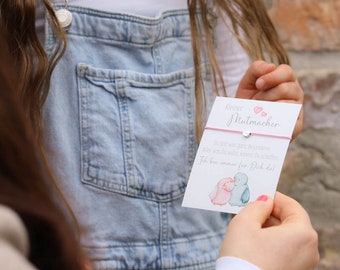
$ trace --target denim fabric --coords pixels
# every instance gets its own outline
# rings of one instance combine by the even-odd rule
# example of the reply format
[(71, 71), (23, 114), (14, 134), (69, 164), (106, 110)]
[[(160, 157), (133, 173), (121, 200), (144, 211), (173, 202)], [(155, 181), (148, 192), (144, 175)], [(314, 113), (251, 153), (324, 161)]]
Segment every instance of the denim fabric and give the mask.
[[(195, 101), (193, 67), (189, 19), (187, 11), (170, 11), (154, 19), (123, 14), (109, 13), (77, 7), (68, 6), (73, 15), (72, 27), (68, 32), (68, 43), (66, 52), (54, 71), (49, 95), (44, 108), (45, 128), (45, 138), (52, 164), (62, 189), (74, 210), (84, 231), (82, 243), (94, 263), (95, 269), (213, 269), (221, 240), (230, 217), (219, 213), (180, 207), (197, 146), (195, 131)], [(51, 53), (57, 41), (51, 30), (47, 27), (46, 50)], [(211, 100), (214, 95), (208, 94)]]

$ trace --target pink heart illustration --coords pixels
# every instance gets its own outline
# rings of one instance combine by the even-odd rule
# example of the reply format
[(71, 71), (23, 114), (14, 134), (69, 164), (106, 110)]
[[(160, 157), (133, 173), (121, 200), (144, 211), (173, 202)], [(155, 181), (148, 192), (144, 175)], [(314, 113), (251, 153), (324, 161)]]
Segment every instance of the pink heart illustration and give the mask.
[(259, 106), (255, 106), (257, 107), (254, 107), (254, 111), (256, 114), (260, 113), (263, 109), (263, 108)]
[(267, 113), (263, 111), (261, 114), (262, 118), (263, 117), (267, 116)]

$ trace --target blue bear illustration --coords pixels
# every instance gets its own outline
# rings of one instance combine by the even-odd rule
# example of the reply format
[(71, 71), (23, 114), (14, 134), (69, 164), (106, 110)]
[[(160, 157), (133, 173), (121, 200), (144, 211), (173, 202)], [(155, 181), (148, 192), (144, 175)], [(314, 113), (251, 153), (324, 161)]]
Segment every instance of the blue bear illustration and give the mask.
[(232, 191), (231, 197), (228, 203), (232, 206), (242, 206), (246, 205), (249, 201), (250, 197), (250, 193), (249, 188), (247, 183), (248, 181), (248, 177), (245, 173), (239, 172), (234, 176), (235, 183), (234, 187)]

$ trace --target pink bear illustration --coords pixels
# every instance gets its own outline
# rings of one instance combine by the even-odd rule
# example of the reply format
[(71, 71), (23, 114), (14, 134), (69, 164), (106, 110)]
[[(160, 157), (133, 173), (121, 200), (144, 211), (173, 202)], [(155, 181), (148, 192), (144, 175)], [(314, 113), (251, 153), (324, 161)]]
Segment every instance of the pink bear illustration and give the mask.
[(209, 195), (210, 201), (211, 199), (212, 204), (221, 206), (226, 205), (229, 201), (231, 197), (231, 192), (233, 189), (235, 184), (235, 180), (231, 177), (227, 177), (220, 180), (215, 188)]

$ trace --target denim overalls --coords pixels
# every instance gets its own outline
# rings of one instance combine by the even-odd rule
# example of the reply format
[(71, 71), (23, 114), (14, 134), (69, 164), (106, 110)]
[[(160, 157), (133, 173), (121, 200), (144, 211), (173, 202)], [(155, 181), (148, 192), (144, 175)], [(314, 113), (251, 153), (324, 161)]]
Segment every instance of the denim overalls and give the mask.
[[(45, 137), (50, 159), (62, 190), (72, 207), (82, 227), (84, 236), (81, 240), (86, 252), (94, 263), (95, 269), (213, 269), (220, 244), (230, 216), (214, 212), (180, 207), (197, 146), (195, 131), (195, 101), (190, 29), (188, 12), (184, 10), (166, 12), (161, 17), (153, 19), (68, 6), (73, 15), (72, 27), (68, 31), (67, 51), (53, 73), (50, 92), (44, 108)], [(57, 40), (48, 28), (46, 39), (46, 49), (50, 54)]]

